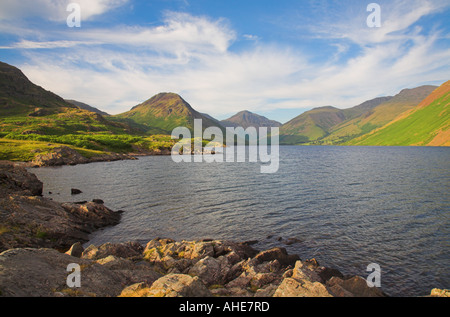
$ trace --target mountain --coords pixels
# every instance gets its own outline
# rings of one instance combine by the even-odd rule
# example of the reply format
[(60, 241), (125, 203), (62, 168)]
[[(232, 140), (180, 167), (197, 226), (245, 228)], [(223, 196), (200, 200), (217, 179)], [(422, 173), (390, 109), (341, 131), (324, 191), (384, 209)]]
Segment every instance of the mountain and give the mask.
[(103, 116), (109, 116), (109, 114), (96, 108), (89, 105), (75, 100), (71, 100), (65, 99), (65, 101), (76, 106), (81, 109), (87, 110), (92, 112), (97, 113)]
[(345, 120), (345, 117), (341, 110), (330, 106), (316, 108), (300, 115), (281, 126), (280, 131), (280, 144), (298, 144), (316, 140), (325, 136), (331, 127)]
[(41, 87), (34, 84), (17, 68), (6, 63), (0, 62), (0, 114), (2, 117), (14, 115), (37, 115), (52, 114), (60, 112), (63, 108), (76, 109), (76, 107), (68, 103), (62, 98), (51, 92), (46, 90)]
[(325, 137), (321, 140), (322, 144), (339, 144), (368, 133), (390, 122), (404, 112), (413, 108), (429, 95), (437, 86), (421, 86), (413, 89), (404, 89), (399, 93), (387, 101), (380, 104), (368, 111), (356, 117), (346, 121), (332, 128), (329, 135)]
[(203, 129), (213, 126), (217, 126), (217, 121), (211, 117), (202, 114), (193, 109), (190, 104), (185, 101), (182, 97), (174, 93), (159, 93), (146, 101), (134, 107), (129, 111), (118, 115), (112, 116), (117, 119), (130, 121), (148, 129), (158, 129), (166, 134), (170, 134), (174, 128), (182, 126), (189, 128), (192, 133), (193, 129), (194, 119), (202, 119)]
[(450, 81), (447, 81), (435, 90), (427, 97), (415, 107), (405, 112), (392, 121), (380, 128), (368, 134), (350, 141), (347, 143), (353, 145), (389, 145), (450, 146)]
[(393, 97), (381, 97), (370, 100), (359, 105), (348, 109), (338, 109), (330, 106), (326, 107), (316, 108), (306, 112), (286, 123), (280, 129), (280, 144), (300, 144), (305, 143), (312, 144), (341, 144), (359, 136), (363, 135), (383, 126), (393, 120), (402, 113), (415, 107), (434, 90), (437, 86), (422, 86), (411, 89), (404, 89), (400, 93)]
[(121, 123), (112, 122), (106, 119), (100, 114), (81, 109), (65, 100), (59, 96), (33, 83), (18, 68), (0, 61), (0, 124), (1, 128), (0, 133), (3, 135), (13, 134), (18, 135), (50, 135), (83, 134), (95, 132), (120, 133), (127, 133), (133, 131), (130, 127)]
[(249, 127), (254, 127), (258, 129), (260, 127), (280, 127), (281, 123), (273, 120), (269, 120), (269, 119), (263, 116), (245, 110), (240, 112), (229, 118), (225, 120), (219, 122), (225, 127), (243, 127), (245, 130)]

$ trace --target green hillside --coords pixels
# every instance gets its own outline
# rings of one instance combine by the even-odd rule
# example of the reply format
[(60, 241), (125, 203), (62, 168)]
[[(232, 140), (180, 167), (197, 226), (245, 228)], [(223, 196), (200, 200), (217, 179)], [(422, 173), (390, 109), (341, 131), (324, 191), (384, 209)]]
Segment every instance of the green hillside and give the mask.
[(173, 129), (181, 126), (186, 127), (193, 131), (194, 119), (202, 119), (203, 129), (212, 126), (217, 126), (217, 123), (208, 116), (202, 114), (196, 111), (180, 96), (174, 93), (159, 93), (143, 103), (133, 107), (130, 111), (114, 116), (113, 119), (122, 121), (126, 120), (130, 124), (138, 124), (141, 128), (149, 130), (154, 129), (159, 129), (161, 133), (171, 134)]
[(404, 89), (400, 93), (393, 97), (381, 97), (370, 100), (352, 108), (344, 109), (339, 109), (332, 107), (326, 107), (316, 108), (310, 111), (304, 113), (285, 124), (280, 129), (280, 144), (313, 144), (336, 145), (345, 143), (352, 139), (357, 138), (385, 125), (393, 120), (401, 114), (413, 108), (431, 93), (437, 87), (433, 86), (422, 86), (412, 89)]
[(345, 120), (345, 116), (339, 109), (332, 107), (321, 107), (306, 112), (300, 115), (280, 127), (280, 144), (298, 144), (305, 143), (319, 139), (327, 135), (330, 128), (335, 125)]
[(381, 128), (371, 133), (350, 141), (346, 144), (353, 145), (396, 145), (400, 146), (413, 145), (417, 145), (450, 146), (450, 80), (437, 89), (427, 98), (413, 109)]
[(65, 100), (57, 95), (34, 84), (16, 67), (0, 62), (0, 159), (15, 160), (29, 160), (39, 153), (45, 153), (58, 146), (65, 145), (73, 148), (85, 156), (92, 156), (99, 155), (109, 152), (135, 152), (166, 148), (170, 148), (174, 143), (169, 136), (154, 135), (148, 136), (144, 134), (148, 129), (143, 130), (137, 124), (132, 125), (122, 122), (112, 121), (98, 113), (82, 109)]
[(437, 86), (422, 86), (412, 89), (405, 89), (395, 96), (387, 101), (382, 103), (370, 110), (352, 119), (346, 121), (332, 128), (329, 135), (321, 140), (321, 144), (340, 144), (352, 139), (368, 133), (390, 122), (403, 113), (411, 109), (428, 96)]
[(0, 62), (0, 130), (1, 136), (9, 135), (27, 135), (31, 134), (42, 135), (54, 135), (77, 134), (100, 133), (117, 134), (134, 133), (138, 132), (127, 125), (107, 120), (102, 115), (86, 110), (81, 109), (53, 93), (42, 88), (34, 84), (18, 69), (10, 65)]

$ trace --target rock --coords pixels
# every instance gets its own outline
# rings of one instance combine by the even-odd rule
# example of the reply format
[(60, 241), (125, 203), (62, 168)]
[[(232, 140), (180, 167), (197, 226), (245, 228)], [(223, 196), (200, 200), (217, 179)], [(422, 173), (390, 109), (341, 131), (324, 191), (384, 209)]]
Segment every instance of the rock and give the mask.
[(134, 156), (126, 154), (118, 153), (109, 153), (89, 158), (86, 158), (79, 153), (75, 150), (67, 146), (62, 146), (53, 148), (51, 153), (45, 154), (38, 154), (31, 163), (32, 165), (37, 167), (48, 166), (75, 165), (80, 164), (84, 164), (94, 162), (110, 161), (125, 160), (137, 160)]
[(293, 237), (289, 238), (285, 240), (282, 240), (285, 245), (290, 245), (303, 242), (303, 241), (297, 238)]
[(11, 162), (5, 161), (0, 161), (0, 188), (2, 189), (0, 192), (0, 197), (5, 196), (11, 194), (33, 196), (41, 196), (43, 191), (43, 183), (33, 174), (27, 171), (25, 168), (18, 166)]
[(189, 271), (189, 275), (197, 276), (204, 282), (206, 286), (217, 284), (222, 285), (226, 283), (226, 278), (229, 271), (231, 267), (226, 257), (222, 256), (215, 258), (207, 256), (196, 263)]
[[(243, 244), (218, 240), (178, 242), (170, 239), (154, 239), (147, 244), (146, 248), (137, 242), (115, 243), (106, 243), (99, 246), (91, 245), (83, 251), (80, 243), (73, 244), (69, 251), (64, 254), (52, 249), (39, 248), (11, 249), (0, 254), (0, 295), (7, 296), (164, 296), (170, 297), (177, 296), (200, 297), (213, 296), (268, 297), (323, 297), (336, 296), (354, 297), (385, 296), (380, 289), (368, 287), (366, 281), (359, 276), (346, 279), (330, 275), (341, 275), (337, 270), (321, 267), (315, 259), (304, 261), (296, 260), (292, 268), (292, 258), (284, 249), (277, 248), (260, 252), (252, 257), (247, 257), (252, 251)], [(71, 263), (79, 264), (81, 271), (82, 288), (70, 288), (66, 285), (67, 267)], [(431, 296), (448, 296), (449, 292), (445, 290), (433, 290)]]
[(184, 274), (168, 274), (155, 281), (152, 285), (148, 290), (146, 296), (151, 297), (210, 297), (213, 295), (211, 293), (201, 281), (198, 277), (194, 277)]
[(89, 259), (96, 260), (112, 256), (120, 258), (129, 259), (142, 259), (142, 253), (144, 249), (142, 245), (137, 242), (128, 242), (126, 243), (107, 243), (103, 244), (98, 247), (92, 245), (87, 248), (82, 254), (82, 259)]
[(91, 201), (97, 204), (104, 204), (104, 201), (100, 199), (94, 199)]
[(71, 191), (71, 195), (77, 195), (82, 193), (82, 191), (78, 189), (74, 188), (72, 188)]
[(256, 264), (257, 264), (268, 261), (277, 260), (283, 266), (295, 265), (296, 261), (300, 260), (300, 258), (296, 255), (289, 255), (286, 250), (285, 248), (277, 248), (279, 247), (264, 251), (263, 251), (256, 255), (254, 259), (252, 261)]
[(338, 277), (332, 277), (326, 284), (326, 285), (332, 295), (336, 297), (385, 297), (386, 295), (379, 289), (375, 287), (369, 287), (366, 280), (359, 276), (355, 276), (348, 279), (342, 279)]
[(445, 290), (435, 288), (434, 290), (433, 288), (430, 294), (431, 297), (450, 297), (450, 290), (444, 289)]
[(66, 252), (66, 254), (79, 258), (81, 257), (84, 250), (80, 242), (76, 242), (76, 243), (72, 245), (70, 249)]
[(320, 267), (316, 269), (316, 272), (321, 279), (323, 284), (324, 283), (325, 283), (333, 277), (335, 276), (343, 280), (344, 276), (339, 270), (333, 268), (321, 267)]
[(90, 161), (75, 150), (66, 146), (62, 146), (60, 147), (55, 147), (51, 153), (37, 155), (32, 162), (33, 165), (38, 167), (45, 166), (58, 166), (67, 165), (84, 164)]
[(37, 196), (24, 196), (13, 195), (3, 198), (0, 197), (0, 204), (5, 207), (0, 209), (0, 220), (3, 226), (12, 229), (7, 229), (0, 237), (0, 252), (11, 248), (28, 247), (33, 247), (56, 248), (64, 250), (68, 250), (74, 243), (79, 242), (83, 243), (89, 241), (89, 234), (100, 228), (116, 224), (120, 221), (121, 215), (113, 211), (102, 205), (91, 203), (82, 204), (66, 203), (59, 203), (43, 197)]
[[(50, 115), (52, 113), (48, 109), (36, 108), (35, 107), (34, 112), (28, 114), (28, 116), (33, 117), (38, 117)], [(39, 131), (33, 131), (30, 133), (35, 133)], [(40, 132), (36, 134), (42, 134), (42, 132)]]
[(123, 289), (119, 297), (144, 297), (147, 295), (150, 285), (144, 282), (139, 282), (141, 283), (136, 283), (129, 286)]
[(308, 266), (307, 262), (297, 261), (293, 270), (292, 277), (293, 278), (300, 281), (301, 280), (306, 280), (310, 282), (323, 282), (321, 277), (315, 272), (315, 266), (311, 267), (312, 266)]
[(332, 297), (332, 296), (324, 285), (318, 282), (312, 282), (305, 280), (301, 280), (299, 281), (293, 278), (285, 278), (276, 290), (273, 296), (276, 297)]
[[(118, 296), (127, 282), (127, 277), (122, 274), (108, 270), (100, 265), (96, 264), (89, 260), (77, 259), (66, 254), (60, 253), (53, 249), (36, 249), (26, 248), (24, 249), (11, 249), (0, 254), (0, 284), (2, 296), (15, 297), (39, 297), (68, 296)], [(75, 263), (81, 266), (80, 275), (81, 287), (69, 288), (67, 282), (68, 273), (67, 268), (70, 263)]]

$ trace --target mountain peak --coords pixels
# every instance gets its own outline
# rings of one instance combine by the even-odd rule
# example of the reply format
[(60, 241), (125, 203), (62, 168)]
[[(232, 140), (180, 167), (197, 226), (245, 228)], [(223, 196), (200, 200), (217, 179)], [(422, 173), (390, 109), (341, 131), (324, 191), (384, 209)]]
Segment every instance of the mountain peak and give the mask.
[(251, 112), (247, 110), (243, 110), (245, 111), (241, 111), (229, 118), (221, 121), (222, 125), (226, 127), (242, 127), (245, 129), (249, 127), (253, 127), (257, 128), (262, 127), (278, 127), (282, 124), (276, 121), (272, 120), (265, 117)]
[(211, 126), (216, 126), (216, 123), (211, 119), (194, 110), (189, 103), (184, 100), (180, 95), (170, 92), (163, 92), (155, 95), (144, 102), (134, 107), (129, 111), (125, 113), (117, 115), (116, 117), (124, 119), (129, 119), (141, 125), (153, 128), (157, 128), (166, 133), (170, 133), (174, 128), (182, 126), (186, 127), (192, 130), (193, 128), (194, 119), (202, 119), (204, 128)]

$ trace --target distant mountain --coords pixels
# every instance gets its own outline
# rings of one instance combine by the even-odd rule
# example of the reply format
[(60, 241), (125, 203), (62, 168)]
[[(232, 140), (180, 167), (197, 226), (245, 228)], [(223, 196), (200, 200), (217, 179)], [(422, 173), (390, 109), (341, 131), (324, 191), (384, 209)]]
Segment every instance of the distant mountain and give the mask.
[(415, 107), (403, 113), (392, 121), (380, 128), (368, 134), (350, 141), (347, 143), (353, 145), (416, 145), (421, 146), (425, 145), (432, 146), (450, 146), (450, 81), (447, 81), (434, 91)]
[(217, 121), (211, 117), (198, 112), (192, 108), (190, 104), (185, 101), (182, 97), (174, 93), (159, 93), (146, 101), (134, 107), (129, 111), (118, 115), (112, 116), (115, 118), (134, 122), (142, 127), (147, 127), (148, 129), (155, 128), (159, 129), (167, 134), (171, 134), (172, 130), (177, 127), (186, 127), (193, 131), (194, 119), (202, 119), (203, 129), (212, 126), (217, 126)]
[(253, 113), (249, 111), (242, 111), (225, 120), (219, 122), (225, 127), (243, 127), (245, 130), (249, 127), (253, 127), (257, 128), (264, 127), (280, 127), (281, 123), (273, 120), (269, 120), (269, 119), (263, 116)]
[(76, 106), (81, 109), (87, 110), (92, 112), (97, 113), (103, 116), (109, 116), (109, 114), (96, 108), (84, 103), (74, 100), (70, 100), (66, 99), (65, 101)]
[(306, 112), (286, 123), (280, 129), (280, 144), (341, 144), (365, 134), (385, 125), (393, 120), (402, 113), (411, 109), (416, 106), (434, 90), (437, 86), (422, 86), (412, 89), (404, 89), (400, 93), (393, 97), (382, 97), (373, 99), (365, 102), (357, 106), (347, 109), (339, 109), (332, 107), (325, 107), (317, 108)]
[(315, 108), (300, 115), (281, 126), (280, 131), (280, 144), (301, 144), (319, 139), (327, 135), (330, 128), (345, 120), (345, 116), (341, 110), (330, 106)]

